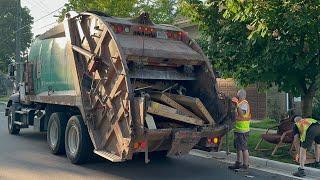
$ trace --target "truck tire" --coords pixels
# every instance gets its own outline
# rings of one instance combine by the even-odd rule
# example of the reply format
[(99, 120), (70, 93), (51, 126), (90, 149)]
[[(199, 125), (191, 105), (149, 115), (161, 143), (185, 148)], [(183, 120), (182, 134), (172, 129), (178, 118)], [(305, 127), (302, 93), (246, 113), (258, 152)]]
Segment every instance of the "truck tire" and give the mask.
[(49, 148), (52, 153), (56, 155), (65, 153), (65, 133), (67, 121), (67, 118), (65, 114), (61, 112), (56, 112), (58, 113), (52, 113), (50, 117), (48, 122), (47, 141)]
[(88, 161), (88, 159), (92, 153), (93, 149), (92, 143), (90, 138), (88, 132), (87, 128), (83, 121), (82, 117), (79, 115), (75, 115), (77, 116), (72, 116), (69, 120), (67, 124), (65, 136), (65, 146), (66, 154), (71, 163), (76, 164), (82, 164)]
[(9, 134), (15, 135), (19, 134), (20, 130), (20, 129), (19, 125), (18, 125), (14, 123), (15, 119), (15, 111), (16, 109), (14, 104), (10, 107), (8, 117), (8, 128)]

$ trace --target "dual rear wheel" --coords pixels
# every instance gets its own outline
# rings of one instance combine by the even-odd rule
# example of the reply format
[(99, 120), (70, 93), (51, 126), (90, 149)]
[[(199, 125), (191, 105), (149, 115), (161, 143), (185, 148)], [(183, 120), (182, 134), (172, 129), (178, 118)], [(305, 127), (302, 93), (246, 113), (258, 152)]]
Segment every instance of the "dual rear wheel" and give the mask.
[(79, 115), (73, 116), (69, 119), (63, 114), (65, 113), (53, 113), (50, 117), (48, 124), (47, 141), (50, 149), (53, 154), (61, 154), (65, 153), (70, 161), (74, 164), (82, 164), (86, 162), (91, 154), (92, 154), (93, 148), (88, 132), (87, 128), (81, 116)]

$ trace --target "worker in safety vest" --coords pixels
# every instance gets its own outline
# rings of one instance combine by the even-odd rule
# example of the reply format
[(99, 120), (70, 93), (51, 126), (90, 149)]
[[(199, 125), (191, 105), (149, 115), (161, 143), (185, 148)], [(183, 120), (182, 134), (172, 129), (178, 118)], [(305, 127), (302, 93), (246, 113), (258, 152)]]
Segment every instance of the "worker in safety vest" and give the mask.
[(304, 167), (306, 159), (306, 150), (311, 148), (313, 141), (315, 141), (315, 156), (316, 158), (315, 167), (320, 167), (320, 124), (317, 120), (310, 118), (302, 118), (298, 116), (294, 118), (295, 124), (293, 131), (294, 133), (294, 144), (297, 151), (297, 155), (299, 156), (300, 167), (299, 167), (297, 172), (293, 173), (293, 175), (298, 177), (302, 177), (306, 176), (304, 169)]
[[(243, 88), (237, 92), (237, 97), (232, 98), (232, 100), (236, 105), (236, 121), (234, 129), (234, 146), (237, 152), (237, 159), (234, 165), (228, 167), (229, 169), (236, 170), (248, 171), (249, 165), (249, 155), (247, 143), (249, 135), (250, 127), (251, 113), (249, 104), (247, 100), (246, 99), (246, 92)], [(242, 160), (241, 158), (242, 155)]]

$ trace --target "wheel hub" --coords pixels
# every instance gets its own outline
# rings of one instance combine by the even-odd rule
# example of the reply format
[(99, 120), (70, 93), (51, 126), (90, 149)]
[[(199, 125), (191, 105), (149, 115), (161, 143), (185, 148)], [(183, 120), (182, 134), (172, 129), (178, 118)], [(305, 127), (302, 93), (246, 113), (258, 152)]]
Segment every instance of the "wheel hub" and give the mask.
[(73, 154), (73, 155), (77, 153), (79, 145), (79, 134), (78, 130), (75, 126), (71, 126), (70, 130), (69, 128), (68, 137), (68, 146), (71, 154)]
[(12, 121), (13, 115), (11, 111), (9, 112), (8, 121), (8, 125), (9, 129), (12, 129)]
[(50, 127), (50, 133), (49, 135), (50, 139), (50, 143), (52, 147), (55, 147), (57, 145), (58, 141), (58, 126), (56, 121), (53, 121)]

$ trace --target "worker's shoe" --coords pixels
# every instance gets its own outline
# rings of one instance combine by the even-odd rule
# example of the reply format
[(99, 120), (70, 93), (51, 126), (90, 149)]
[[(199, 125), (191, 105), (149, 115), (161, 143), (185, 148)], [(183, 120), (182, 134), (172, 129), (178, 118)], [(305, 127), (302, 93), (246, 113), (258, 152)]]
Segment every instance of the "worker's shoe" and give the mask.
[(244, 165), (241, 165), (240, 169), (235, 169), (236, 172), (247, 173), (249, 173), (249, 165), (242, 164)]
[(319, 162), (315, 162), (314, 164), (314, 168), (320, 168), (320, 160)]
[(242, 168), (240, 167), (242, 166), (240, 162), (236, 161), (235, 164), (234, 164), (230, 166), (227, 167), (232, 170), (238, 169)]
[(305, 170), (299, 167), (298, 169), (299, 170), (292, 174), (295, 176), (298, 177), (305, 177), (306, 175), (305, 171), (303, 171)]
[(241, 169), (248, 171), (249, 169), (249, 165), (247, 165), (243, 164), (241, 167)]

